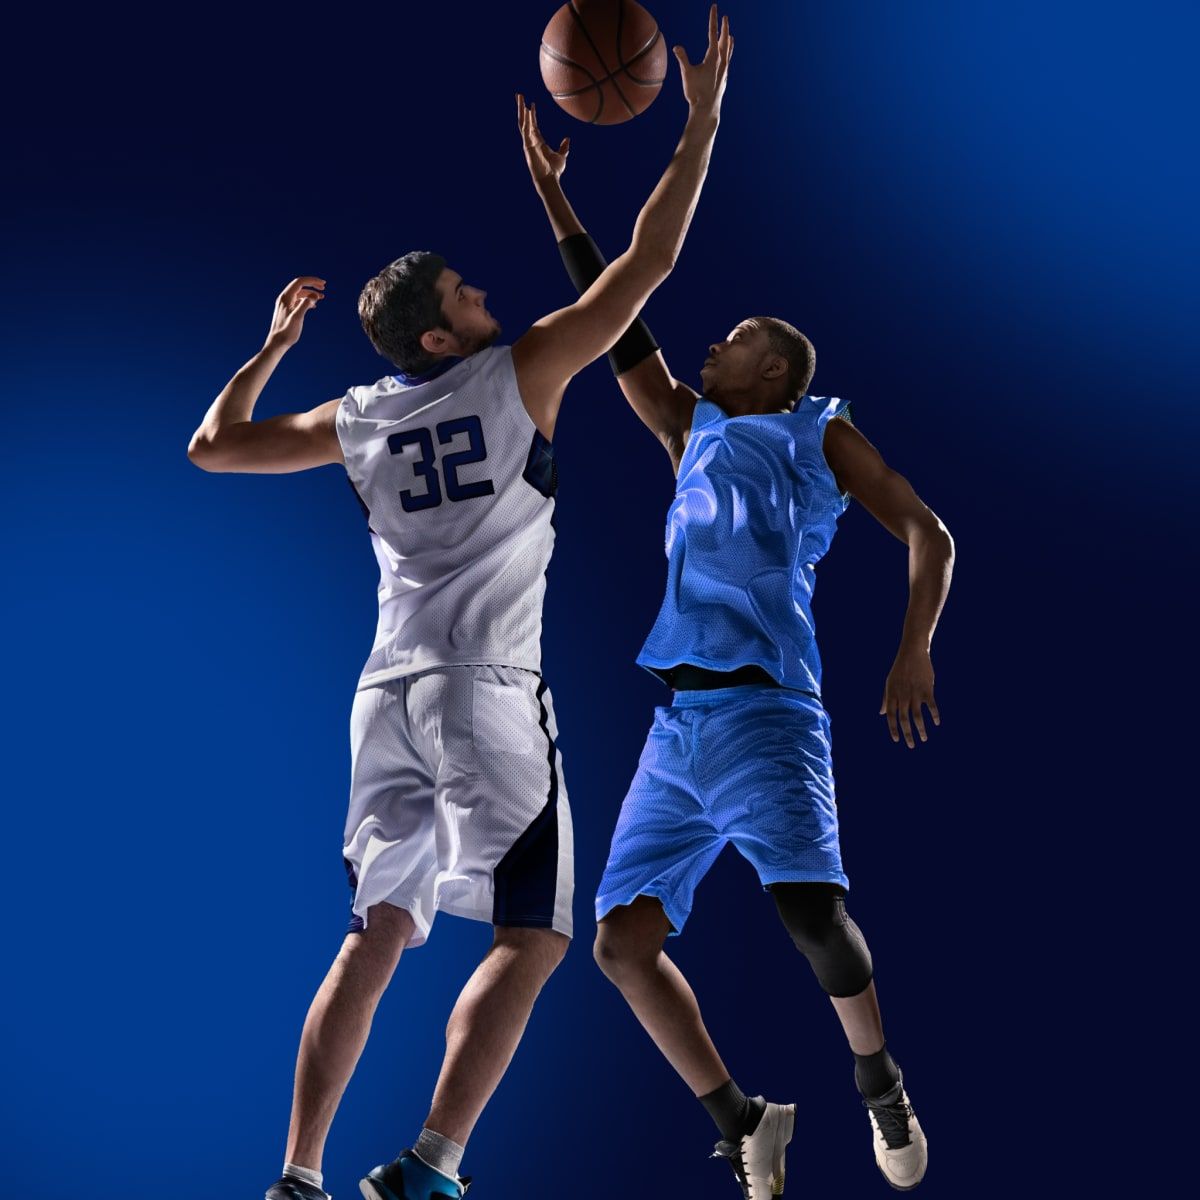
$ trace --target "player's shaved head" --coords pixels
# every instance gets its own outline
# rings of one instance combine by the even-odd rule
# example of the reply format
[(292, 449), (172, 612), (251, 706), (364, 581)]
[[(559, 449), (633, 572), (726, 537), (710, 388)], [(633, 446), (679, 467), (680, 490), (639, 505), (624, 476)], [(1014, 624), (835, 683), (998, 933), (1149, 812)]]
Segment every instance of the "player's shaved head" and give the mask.
[(450, 328), (442, 312), (442, 301), (436, 285), (446, 265), (444, 258), (429, 251), (413, 251), (392, 262), (364, 286), (358, 301), (358, 311), (363, 328), (376, 350), (406, 374), (420, 374), (432, 368), (438, 361), (421, 346), (421, 335), (429, 330)]
[(788, 322), (778, 318), (761, 316), (752, 318), (753, 324), (767, 334), (768, 353), (782, 357), (788, 364), (787, 382), (790, 399), (794, 402), (804, 395), (814, 375), (816, 360), (815, 350), (808, 338)]

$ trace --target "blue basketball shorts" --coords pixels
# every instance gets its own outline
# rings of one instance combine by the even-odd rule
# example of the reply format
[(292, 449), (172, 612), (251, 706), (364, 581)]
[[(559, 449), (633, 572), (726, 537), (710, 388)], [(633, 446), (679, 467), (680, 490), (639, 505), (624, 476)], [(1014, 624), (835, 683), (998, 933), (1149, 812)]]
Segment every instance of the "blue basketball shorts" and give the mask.
[(596, 901), (597, 920), (642, 894), (659, 898), (676, 935), (682, 930), (691, 909), (695, 888), (729, 841), (754, 866), (764, 887), (777, 882), (832, 882), (848, 888), (840, 856), (828, 716), (817, 699), (799, 691), (761, 684), (712, 690), (675, 692), (673, 705), (657, 708), (638, 768), (622, 806)]

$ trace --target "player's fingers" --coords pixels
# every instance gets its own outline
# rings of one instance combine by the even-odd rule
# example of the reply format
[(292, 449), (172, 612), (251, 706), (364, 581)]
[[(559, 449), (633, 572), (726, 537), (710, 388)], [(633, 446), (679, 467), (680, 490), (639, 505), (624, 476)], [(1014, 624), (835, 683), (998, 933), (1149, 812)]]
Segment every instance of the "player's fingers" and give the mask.
[(304, 287), (315, 286), (322, 288), (325, 286), (325, 280), (312, 276), (302, 276), (294, 279), (284, 288), (280, 295), (280, 299), (287, 299), (293, 297)]
[(558, 153), (565, 156), (568, 153), (570, 141), (569, 137), (564, 137), (558, 149)]
[(673, 49), (673, 54), (679, 62), (682, 73), (685, 73), (692, 66), (682, 46), (676, 45)]
[(904, 740), (908, 748), (915, 748), (915, 743), (910, 721), (910, 700), (905, 700), (900, 703), (897, 716), (900, 729)]
[(885, 704), (884, 713), (892, 742), (899, 742), (899, 732), (896, 717), (896, 708), (893, 702), (889, 702)]
[(923, 711), (920, 702), (913, 706), (912, 715), (913, 723), (916, 729), (920, 741), (924, 743), (928, 740), (923, 717)]
[(708, 49), (710, 53), (716, 45), (718, 37), (718, 12), (716, 2), (710, 6), (709, 18), (708, 39)]
[(940, 726), (940, 715), (933, 693), (931, 692), (926, 702), (930, 712), (933, 722), (935, 726)]

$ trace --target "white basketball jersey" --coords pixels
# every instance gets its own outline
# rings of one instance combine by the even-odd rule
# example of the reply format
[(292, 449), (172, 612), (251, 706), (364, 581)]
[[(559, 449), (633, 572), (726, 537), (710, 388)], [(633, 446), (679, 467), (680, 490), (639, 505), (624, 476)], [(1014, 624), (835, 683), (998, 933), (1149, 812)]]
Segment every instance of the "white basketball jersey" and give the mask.
[(367, 512), (373, 546), (380, 567), (379, 620), (374, 645), (359, 682), (359, 689), (442, 665), (494, 664), (540, 671), (541, 610), (552, 547), (555, 480), (553, 452), (530, 418), (519, 395), (509, 346), (479, 351), (432, 379), (409, 386), (391, 375), (370, 386), (351, 388), (337, 409), (336, 426), (349, 476)]

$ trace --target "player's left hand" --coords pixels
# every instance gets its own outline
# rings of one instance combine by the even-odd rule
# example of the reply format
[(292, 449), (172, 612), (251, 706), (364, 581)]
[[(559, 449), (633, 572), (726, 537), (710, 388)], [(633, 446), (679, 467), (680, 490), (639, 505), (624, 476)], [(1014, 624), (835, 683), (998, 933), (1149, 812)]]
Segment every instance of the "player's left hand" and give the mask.
[(915, 747), (913, 725), (921, 742), (928, 741), (922, 710), (922, 706), (927, 707), (935, 725), (940, 725), (940, 717), (934, 697), (934, 672), (928, 651), (902, 647), (887, 678), (880, 713), (886, 716), (889, 731), (893, 742), (898, 743), (902, 734), (906, 744), (910, 749)]
[(267, 340), (286, 349), (294, 345), (302, 333), (305, 315), (324, 298), (325, 280), (311, 276), (302, 276), (291, 281), (277, 297), (271, 326)]
[(549, 180), (557, 180), (563, 173), (569, 151), (569, 137), (563, 138), (557, 151), (551, 150), (538, 127), (535, 104), (526, 104), (524, 96), (517, 94), (517, 113), (527, 164), (534, 182), (538, 186)]

